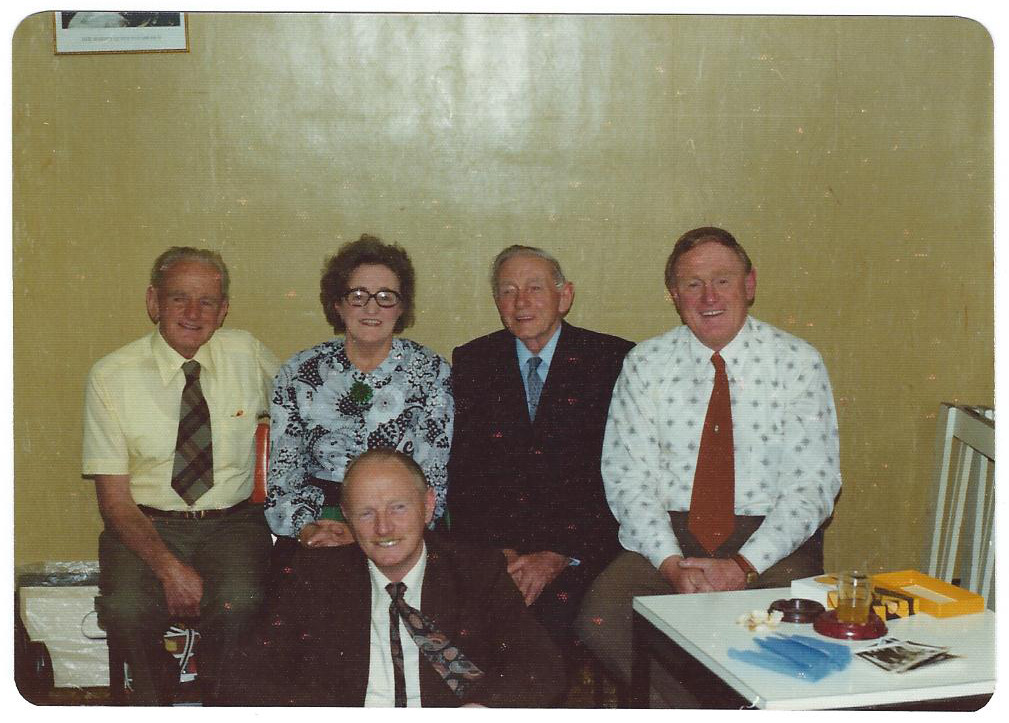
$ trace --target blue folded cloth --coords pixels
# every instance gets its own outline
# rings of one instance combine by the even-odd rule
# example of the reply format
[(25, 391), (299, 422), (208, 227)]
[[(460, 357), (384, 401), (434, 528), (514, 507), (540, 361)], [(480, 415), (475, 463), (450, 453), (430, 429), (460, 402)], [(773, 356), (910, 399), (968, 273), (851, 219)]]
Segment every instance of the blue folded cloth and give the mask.
[(815, 669), (808, 669), (797, 665), (789, 659), (769, 651), (739, 650), (730, 647), (728, 653), (729, 657), (803, 680), (814, 682), (821, 679), (830, 672), (829, 667), (825, 666)]
[(730, 648), (727, 654), (732, 658), (804, 680), (812, 682), (818, 681), (835, 670), (842, 670), (850, 663), (851, 657), (850, 649), (844, 646), (801, 635), (776, 635), (753, 639), (761, 650), (741, 650)]
[(792, 640), (816, 649), (828, 656), (832, 666), (839, 670), (843, 670), (852, 661), (852, 656), (851, 649), (844, 645), (827, 641), (809, 636), (796, 634), (788, 637)]

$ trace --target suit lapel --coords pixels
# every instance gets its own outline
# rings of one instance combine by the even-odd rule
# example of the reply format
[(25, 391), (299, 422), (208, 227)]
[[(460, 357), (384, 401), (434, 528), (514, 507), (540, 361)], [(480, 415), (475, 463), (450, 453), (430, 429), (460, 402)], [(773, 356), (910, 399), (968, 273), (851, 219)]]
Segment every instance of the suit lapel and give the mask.
[[(436, 541), (432, 542), (432, 535), (425, 535), (425, 541), (428, 555), (422, 588), (421, 612), (432, 620), (437, 627), (450, 636), (458, 627), (456, 616), (458, 596), (456, 582)], [(457, 701), (455, 695), (448, 687), (441, 675), (437, 673), (422, 652), (419, 659), (421, 699), (424, 707), (451, 705)]]
[(575, 329), (565, 322), (562, 322), (561, 332), (550, 365), (546, 381), (542, 390), (533, 429), (538, 430), (543, 428), (554, 416), (563, 412), (564, 401), (569, 380), (576, 372), (579, 362), (574, 346)]
[(333, 670), (346, 670), (349, 674), (345, 680), (346, 690), (337, 693), (338, 697), (349, 701), (351, 705), (364, 705), (370, 668), (371, 624), (371, 581), (365, 557), (362, 551), (346, 568), (334, 567), (330, 580), (340, 580), (339, 589), (361, 591), (351, 595), (330, 594), (325, 598), (333, 630), (340, 631), (341, 639), (333, 642), (342, 655), (334, 662)]
[(500, 416), (498, 422), (512, 424), (517, 422), (517, 429), (531, 431), (525, 388), (518, 362), (515, 345), (517, 340), (509, 331), (502, 331), (496, 340), (493, 364), (495, 378), (487, 380), (489, 389), (496, 390), (499, 402), (494, 409)]

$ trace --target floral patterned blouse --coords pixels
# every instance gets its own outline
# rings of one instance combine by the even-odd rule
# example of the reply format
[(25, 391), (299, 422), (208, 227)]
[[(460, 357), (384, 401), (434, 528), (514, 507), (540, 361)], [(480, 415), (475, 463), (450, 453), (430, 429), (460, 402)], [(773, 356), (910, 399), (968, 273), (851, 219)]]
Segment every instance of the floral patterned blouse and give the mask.
[(320, 517), (325, 492), (307, 480), (314, 478), (341, 483), (348, 463), (369, 448), (390, 447), (410, 455), (418, 462), (436, 493), (435, 521), (444, 514), (447, 489), (447, 467), (453, 430), (454, 405), (450, 384), (450, 367), (446, 360), (427, 348), (409, 340), (394, 337), (389, 355), (377, 368), (367, 373), (357, 370), (347, 356), (342, 337), (298, 353), (282, 366), (275, 379), (271, 408), (271, 442), (265, 515), (275, 535), (295, 538), (302, 528)]

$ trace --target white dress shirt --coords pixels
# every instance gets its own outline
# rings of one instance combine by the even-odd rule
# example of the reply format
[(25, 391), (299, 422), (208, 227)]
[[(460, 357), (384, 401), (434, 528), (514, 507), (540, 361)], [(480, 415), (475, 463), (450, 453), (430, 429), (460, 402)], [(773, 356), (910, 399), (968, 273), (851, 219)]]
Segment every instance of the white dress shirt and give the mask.
[[(765, 521), (739, 551), (761, 573), (804, 543), (831, 513), (840, 485), (838, 426), (829, 378), (820, 354), (807, 342), (748, 316), (741, 331), (720, 353), (725, 360), (730, 389), (733, 424), (735, 475), (735, 512), (739, 515), (765, 516)], [(714, 379), (712, 353), (685, 325), (640, 344), (629, 353), (617, 382), (609, 411), (601, 468), (608, 501), (620, 525), (619, 540), (626, 549), (642, 554), (657, 567), (669, 556), (682, 554), (666, 511), (689, 511), (701, 434)]]
[[(391, 582), (371, 561), (367, 560), (372, 586), (372, 602), (369, 674), (364, 707), (395, 707), (395, 680), (391, 651), (389, 610), (392, 599), (385, 587)], [(399, 624), (401, 645), (403, 650), (405, 683), (408, 707), (421, 707), (421, 698), (419, 672), (420, 668), (420, 652), (401, 618)], [(406, 603), (417, 610), (421, 610), (421, 594), (426, 562), (426, 544), (419, 560), (402, 581), (407, 586), (404, 597)]]

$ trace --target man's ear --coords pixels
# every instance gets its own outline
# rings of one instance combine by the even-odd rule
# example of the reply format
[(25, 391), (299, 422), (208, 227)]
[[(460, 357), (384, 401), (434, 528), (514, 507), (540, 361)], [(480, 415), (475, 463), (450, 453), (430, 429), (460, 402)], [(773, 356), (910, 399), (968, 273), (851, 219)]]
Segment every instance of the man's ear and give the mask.
[(667, 299), (671, 301), (678, 313), (680, 313), (680, 296), (678, 292), (674, 283), (672, 286), (666, 286), (667, 294)]
[(146, 294), (146, 305), (149, 317), (153, 323), (158, 324), (160, 319), (160, 313), (158, 296), (157, 291), (153, 286), (148, 286)]
[(570, 282), (565, 282), (560, 291), (559, 308), (559, 313), (563, 316), (567, 314), (573, 304), (574, 298), (574, 285)]
[(756, 276), (756, 268), (752, 268), (747, 274), (744, 280), (747, 301), (748, 305), (752, 305), (755, 299), (755, 295), (757, 283)]
[(230, 307), (229, 299), (224, 299), (222, 302), (217, 321), (217, 326), (220, 327), (223, 323), (226, 317)]
[(436, 505), (436, 495), (433, 487), (427, 487), (425, 494), (424, 504), (425, 508), (425, 523), (429, 525), (433, 519)]

